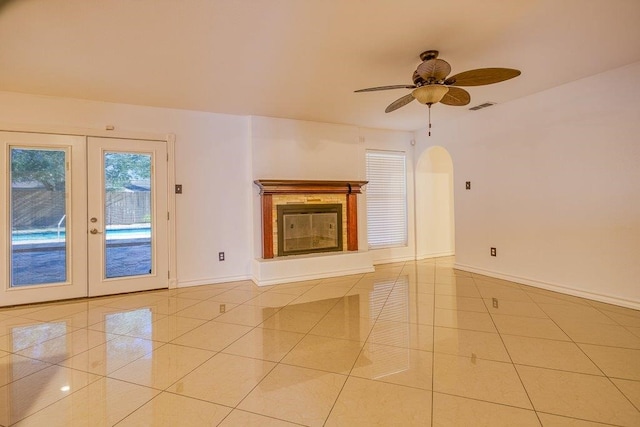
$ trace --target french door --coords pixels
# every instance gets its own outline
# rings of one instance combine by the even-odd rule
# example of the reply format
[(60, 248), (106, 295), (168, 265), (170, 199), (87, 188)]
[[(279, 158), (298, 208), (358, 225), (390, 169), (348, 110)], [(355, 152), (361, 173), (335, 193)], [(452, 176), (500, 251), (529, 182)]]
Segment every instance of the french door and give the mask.
[(160, 288), (168, 286), (168, 261), (167, 238), (168, 220), (167, 211), (167, 164), (166, 143), (157, 141), (138, 141), (89, 137), (87, 146), (88, 184), (88, 296), (103, 295)]
[(131, 140), (77, 136), (0, 132), (2, 175), (0, 179), (0, 197), (3, 202), (0, 218), (2, 229), (0, 233), (0, 279), (3, 283), (0, 296), (0, 306), (162, 288), (168, 286), (167, 150), (165, 141)]

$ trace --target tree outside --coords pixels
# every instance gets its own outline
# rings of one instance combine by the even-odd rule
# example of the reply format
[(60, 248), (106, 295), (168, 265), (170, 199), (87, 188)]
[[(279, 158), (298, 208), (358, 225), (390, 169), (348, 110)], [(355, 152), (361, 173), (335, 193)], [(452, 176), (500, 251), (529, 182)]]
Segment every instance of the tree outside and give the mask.
[[(60, 150), (26, 149), (11, 149), (11, 170), (13, 183), (38, 183), (49, 190), (65, 190), (65, 152)], [(134, 180), (149, 179), (151, 170), (151, 156), (128, 153), (106, 153), (105, 158), (105, 177), (108, 184), (107, 191), (120, 190), (127, 187)]]
[(143, 154), (119, 153), (107, 153), (105, 156), (105, 181), (107, 184), (107, 191), (114, 191), (124, 189), (135, 180), (149, 179), (151, 171), (151, 156)]
[(65, 152), (58, 150), (26, 149), (11, 149), (11, 169), (12, 183), (39, 183), (48, 190), (53, 191), (63, 191), (65, 187)]

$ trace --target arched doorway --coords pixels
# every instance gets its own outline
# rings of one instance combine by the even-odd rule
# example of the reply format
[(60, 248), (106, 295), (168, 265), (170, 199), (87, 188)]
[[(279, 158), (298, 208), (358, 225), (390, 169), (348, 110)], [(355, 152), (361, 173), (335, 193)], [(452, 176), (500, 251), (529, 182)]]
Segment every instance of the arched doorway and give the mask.
[(438, 146), (433, 146), (424, 151), (418, 160), (415, 173), (416, 185), (416, 258), (420, 259), (432, 257), (453, 255), (455, 250), (454, 202), (453, 181), (453, 164), (451, 156), (445, 148)]

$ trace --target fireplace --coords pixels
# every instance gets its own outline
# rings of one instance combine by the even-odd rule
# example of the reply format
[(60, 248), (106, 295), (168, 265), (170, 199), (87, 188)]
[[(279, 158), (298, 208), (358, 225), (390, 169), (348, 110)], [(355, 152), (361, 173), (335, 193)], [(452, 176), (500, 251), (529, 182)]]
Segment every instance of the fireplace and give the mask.
[(278, 239), (277, 250), (278, 256), (324, 252), (341, 251), (343, 247), (342, 240), (342, 204), (286, 204), (277, 206), (277, 235)]
[(366, 181), (330, 181), (256, 180), (255, 183), (260, 189), (262, 212), (262, 256), (265, 260), (288, 255), (335, 251), (358, 251), (357, 201), (357, 197)]

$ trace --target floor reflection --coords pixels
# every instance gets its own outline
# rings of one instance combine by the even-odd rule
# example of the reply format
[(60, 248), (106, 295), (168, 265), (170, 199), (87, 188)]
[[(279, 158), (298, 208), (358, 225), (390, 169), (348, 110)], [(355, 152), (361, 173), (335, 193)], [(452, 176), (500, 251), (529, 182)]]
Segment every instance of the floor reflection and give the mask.
[(548, 423), (588, 422), (618, 425), (640, 425), (640, 312), (454, 270), (451, 258), (377, 266), (377, 272), (260, 288), (247, 281), (57, 303), (0, 309), (0, 425), (11, 425), (21, 420), (27, 425), (163, 425), (267, 425), (272, 422), (312, 425), (370, 425), (395, 423), (401, 425), (540, 425), (541, 420)]

